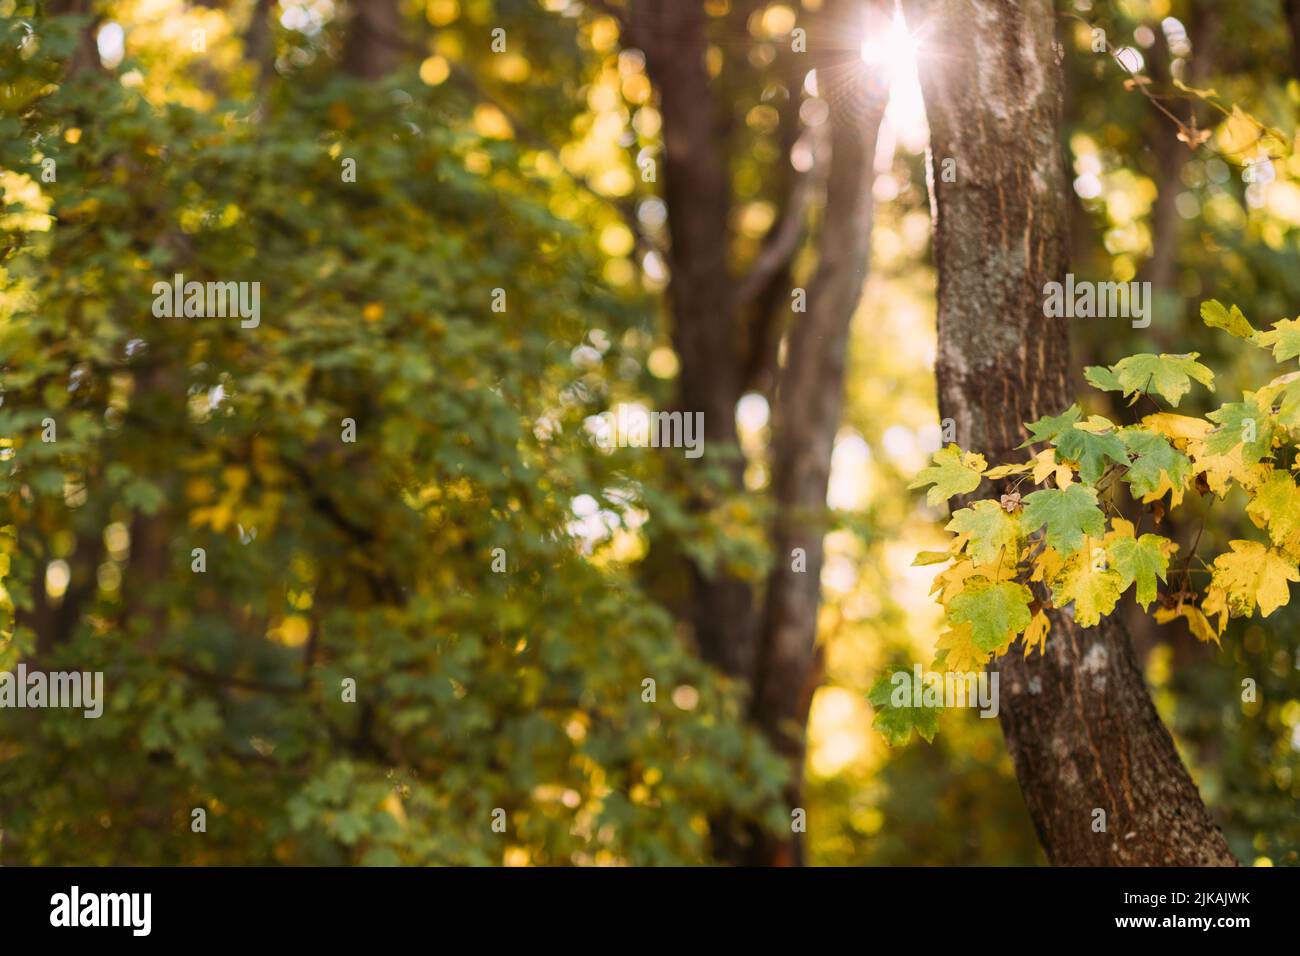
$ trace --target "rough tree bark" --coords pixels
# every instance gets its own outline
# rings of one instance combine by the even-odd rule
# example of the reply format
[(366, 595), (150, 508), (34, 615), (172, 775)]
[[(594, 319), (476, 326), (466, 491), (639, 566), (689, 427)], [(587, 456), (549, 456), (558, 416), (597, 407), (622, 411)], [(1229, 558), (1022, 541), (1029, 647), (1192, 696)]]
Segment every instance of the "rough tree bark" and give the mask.
[[(1044, 318), (1042, 290), (1047, 281), (1062, 281), (1067, 267), (1066, 181), (1059, 146), (1061, 73), (1052, 0), (909, 0), (911, 28), (923, 30), (927, 49), (920, 76), (931, 130), (930, 180), (935, 219), (934, 250), (939, 275), (937, 376), (941, 417), (954, 419), (959, 444), (983, 452), (992, 464), (1007, 461), (1025, 436), (1021, 423), (1063, 410), (1072, 399), (1068, 382), (1068, 331), (1063, 321)], [(1002, 726), (1031, 817), (1050, 861), (1058, 865), (1232, 865), (1236, 863), (1205, 807), (1150, 699), (1128, 641), (1117, 623), (1086, 630), (1075, 625), (1069, 611), (1056, 611), (1044, 654), (1026, 658), (1016, 649), (990, 666), (1000, 673)], [(1096, 808), (1106, 811), (1106, 832), (1093, 832)], [(947, 159), (955, 160), (955, 181), (946, 181), (941, 169)]]

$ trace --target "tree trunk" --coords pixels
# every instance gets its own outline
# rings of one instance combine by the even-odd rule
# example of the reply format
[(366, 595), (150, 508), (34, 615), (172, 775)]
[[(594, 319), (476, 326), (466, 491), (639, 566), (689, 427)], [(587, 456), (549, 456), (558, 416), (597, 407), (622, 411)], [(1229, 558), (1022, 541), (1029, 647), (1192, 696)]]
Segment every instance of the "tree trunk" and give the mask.
[[(908, 17), (925, 38), (922, 84), (931, 131), (930, 171), (938, 284), (938, 378), (940, 415), (954, 420), (959, 444), (985, 454), (992, 464), (1010, 460), (1025, 435), (1021, 424), (1063, 410), (1070, 402), (1067, 326), (1043, 315), (1043, 284), (1063, 280), (1067, 265), (1066, 180), (1058, 145), (1062, 86), (1053, 4), (1048, 0), (910, 0)], [(1025, 659), (1017, 647), (990, 667), (1000, 673), (1000, 719), (1025, 800), (1049, 860), (1056, 865), (1231, 865), (1235, 863), (1156, 713), (1123, 631), (1112, 621), (1092, 630), (1076, 627), (1069, 610), (1057, 611), (1044, 654)], [(955, 159), (955, 177), (943, 176), (945, 159)]]
[(342, 59), (344, 71), (361, 79), (376, 80), (394, 71), (400, 63), (403, 50), (402, 31), (402, 19), (397, 0), (358, 0), (351, 4), (351, 17), (348, 23)]
[[(732, 484), (738, 487), (743, 467), (735, 425), (735, 409), (741, 390), (740, 351), (728, 275), (730, 177), (720, 145), (718, 116), (706, 63), (708, 15), (699, 0), (638, 0), (632, 10), (632, 39), (645, 51), (648, 74), (659, 93), (663, 126), (663, 196), (669, 211), (669, 288), (673, 344), (681, 362), (677, 405), (686, 413), (703, 412), (706, 449), (703, 461), (725, 461)], [(692, 564), (691, 624), (702, 657), (729, 675), (749, 680), (753, 672), (756, 648), (752, 592), (747, 582), (721, 569), (712, 573)]]
[(102, 68), (97, 45), (97, 35), (100, 19), (96, 14), (92, 0), (50, 0), (46, 10), (47, 14), (52, 16), (75, 15), (87, 18), (87, 22), (79, 33), (77, 45), (67, 61), (66, 75), (70, 77), (86, 70), (98, 70)]
[[(808, 288), (808, 313), (793, 315), (784, 370), (774, 371), (778, 383), (773, 415), (774, 569), (768, 581), (762, 617), (754, 614), (752, 590), (745, 580), (692, 568), (692, 624), (703, 658), (751, 685), (750, 717), (790, 764), (789, 806), (800, 804), (805, 722), (818, 675), (815, 640), (831, 451), (840, 420), (849, 325), (865, 280), (871, 225), (871, 163), (886, 92), (878, 81), (869, 87), (860, 55), (860, 18), (870, 5), (862, 0), (832, 0), (816, 21), (812, 46), (822, 94), (830, 103), (830, 159), (817, 270)], [(783, 271), (798, 249), (810, 180), (806, 177), (789, 190), (788, 204), (752, 272), (738, 285), (728, 279), (730, 181), (724, 139), (706, 62), (708, 16), (699, 0), (640, 0), (632, 6), (625, 39), (644, 50), (649, 75), (659, 94), (664, 140), (663, 194), (669, 211), (670, 300), (674, 345), (682, 361), (678, 400), (683, 411), (704, 411), (709, 457), (724, 457), (733, 485), (739, 486), (743, 463), (738, 447), (733, 410), (747, 381), (759, 379), (755, 366), (776, 353), (780, 327), (762, 320), (768, 303), (758, 302), (759, 320), (742, 337), (736, 312), (766, 298), (774, 282), (784, 294)], [(726, 820), (715, 822), (715, 854), (721, 861), (751, 864), (800, 863), (802, 850), (795, 841), (751, 831), (739, 834)], [(787, 119), (797, 124), (798, 83), (793, 83)], [(803, 571), (793, 571), (790, 553), (800, 547), (805, 553)], [(787, 154), (798, 125), (783, 130), (782, 151)]]
[(1300, 0), (1283, 0), (1282, 6), (1291, 42), (1291, 68), (1293, 77), (1300, 79)]
[[(1168, 116), (1151, 106), (1147, 112), (1147, 140), (1154, 159), (1157, 194), (1150, 217), (1152, 254), (1140, 271), (1139, 280), (1151, 281), (1158, 303), (1176, 295), (1177, 266), (1183, 219), (1177, 209), (1176, 198), (1183, 189), (1182, 174), (1185, 162), (1194, 155), (1188, 144), (1178, 139), (1180, 129)], [(1183, 79), (1191, 86), (1200, 87), (1206, 84), (1212, 62), (1214, 41), (1221, 27), (1219, 13), (1213, 4), (1193, 1), (1189, 6), (1185, 24), (1191, 44), (1191, 53)], [(1147, 57), (1147, 71), (1161, 92), (1172, 89), (1172, 53), (1164, 31), (1158, 22), (1151, 25), (1155, 40)], [(1177, 330), (1157, 321), (1151, 330), (1161, 347), (1174, 348)], [(1199, 126), (1202, 120), (1197, 100), (1188, 100), (1185, 111), (1176, 105), (1173, 111), (1184, 114), (1181, 121)]]
[[(827, 30), (816, 41), (818, 84), (830, 107), (830, 165), (826, 183), (824, 218), (818, 238), (819, 262), (808, 291), (808, 312), (793, 318), (773, 416), (773, 484), (776, 518), (772, 537), (774, 564), (768, 580), (752, 709), (753, 717), (792, 769), (786, 796), (790, 807), (799, 807), (805, 748), (805, 728), (813, 693), (820, 677), (816, 641), (824, 536), (827, 529), (826, 499), (834, 441), (840, 424), (849, 330), (867, 275), (872, 227), (872, 162), (886, 98), (878, 77), (870, 76), (859, 52), (860, 36), (844, 29), (852, 2), (833, 2), (826, 9)], [(798, 838), (771, 846), (768, 862), (802, 863), (802, 846)], [(793, 557), (796, 548), (803, 552), (802, 566), (796, 569)]]

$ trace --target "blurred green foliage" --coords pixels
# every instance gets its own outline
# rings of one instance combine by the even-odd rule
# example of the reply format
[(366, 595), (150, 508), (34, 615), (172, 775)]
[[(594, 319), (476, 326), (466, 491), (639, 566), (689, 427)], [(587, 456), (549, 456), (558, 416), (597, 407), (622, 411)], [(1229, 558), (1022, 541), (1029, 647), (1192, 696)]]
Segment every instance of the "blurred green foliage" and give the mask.
[[(10, 91), (0, 136), (6, 191), (0, 351), (3, 379), (0, 525), (6, 598), (0, 665), (105, 671), (107, 706), (99, 721), (71, 711), (6, 711), (0, 721), (0, 824), (5, 862), (72, 864), (702, 862), (709, 818), (723, 813), (779, 826), (780, 765), (740, 719), (736, 696), (682, 648), (669, 615), (642, 597), (624, 572), (585, 561), (568, 527), (575, 496), (604, 496), (620, 460), (594, 451), (582, 420), (602, 406), (649, 318), (643, 306), (606, 288), (589, 229), (551, 214), (546, 203), (574, 183), (527, 168), (513, 143), (475, 134), (465, 99), (450, 87), (428, 89), (407, 72), (364, 86), (329, 70), (307, 71), (262, 99), (216, 98), (207, 109), (153, 101), (117, 77), (148, 65), (61, 74), (79, 22), (4, 20), (0, 86)], [(255, 330), (226, 318), (154, 318), (152, 286), (178, 272), (195, 281), (260, 281), (262, 321)], [(51, 565), (68, 569), (71, 584), (42, 598)], [(207, 809), (207, 833), (191, 833), (191, 809)], [(56, 160), (57, 180), (39, 181), (44, 158)], [(41, 442), (43, 419), (57, 423), (57, 442)], [(206, 572), (191, 571), (193, 548), (206, 550)], [(343, 679), (356, 681), (356, 704), (343, 701)], [(356, 182), (342, 180), (343, 159), (356, 160)], [(492, 830), (494, 808), (506, 810), (506, 832)], [(356, 442), (343, 441), (343, 420), (355, 420)], [(494, 289), (505, 290), (505, 311), (492, 310)], [(643, 700), (644, 680), (656, 681), (656, 700)]]

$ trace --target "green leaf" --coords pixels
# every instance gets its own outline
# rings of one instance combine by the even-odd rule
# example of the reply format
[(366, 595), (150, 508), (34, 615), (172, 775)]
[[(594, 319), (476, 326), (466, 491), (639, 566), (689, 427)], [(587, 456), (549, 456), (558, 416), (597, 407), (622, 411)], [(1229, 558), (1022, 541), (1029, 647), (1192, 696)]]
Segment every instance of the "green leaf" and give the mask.
[(1136, 456), (1130, 465), (1125, 477), (1135, 495), (1141, 497), (1158, 492), (1164, 485), (1166, 480), (1170, 486), (1181, 490), (1191, 473), (1192, 464), (1189, 458), (1177, 450), (1162, 436), (1144, 429), (1136, 429), (1123, 432), (1123, 440), (1130, 453)]
[(1067, 459), (1079, 463), (1079, 476), (1085, 483), (1096, 483), (1105, 471), (1105, 461), (1109, 459), (1119, 464), (1128, 464), (1125, 444), (1115, 431), (1099, 433), (1072, 426), (1061, 431), (1055, 441), (1058, 461)]
[(1085, 368), (1085, 379), (1094, 387), (1102, 391), (1123, 391), (1123, 386), (1116, 375), (1109, 368), (1102, 366), (1090, 366)]
[(1178, 355), (1145, 353), (1127, 357), (1109, 368), (1091, 367), (1085, 370), (1085, 376), (1090, 383), (1104, 391), (1121, 391), (1125, 396), (1151, 393), (1160, 395), (1175, 406), (1190, 389), (1190, 380), (1194, 379), (1207, 387), (1210, 391), (1214, 391), (1214, 375), (1210, 369), (1196, 361), (1200, 353)]
[(1016, 544), (1020, 537), (1020, 525), (1017, 517), (1007, 513), (996, 500), (981, 500), (971, 507), (956, 511), (945, 529), (955, 533), (967, 533), (971, 535), (967, 551), (976, 566), (996, 561), (1003, 548), (1008, 548), (1013, 563), (1016, 558)]
[(979, 486), (986, 462), (983, 456), (963, 451), (954, 443), (934, 453), (932, 465), (921, 470), (908, 488), (915, 489), (929, 484), (933, 485), (927, 493), (927, 503), (934, 507), (955, 495), (973, 492)]
[(913, 674), (907, 671), (900, 671), (893, 675), (881, 675), (873, 684), (868, 694), (868, 699), (876, 712), (871, 725), (885, 737), (890, 746), (900, 746), (908, 741), (913, 730), (928, 743), (932, 741), (938, 729), (938, 708), (911, 706)]
[(1212, 299), (1202, 303), (1200, 307), (1201, 318), (1208, 327), (1221, 329), (1238, 338), (1250, 339), (1257, 333), (1237, 306), (1233, 304), (1229, 310), (1221, 302)]
[(1080, 484), (1072, 484), (1064, 489), (1044, 489), (1028, 495), (1024, 500), (1024, 509), (1021, 519), (1022, 527), (1028, 534), (1046, 525), (1046, 538), (1049, 545), (1065, 556), (1080, 547), (1085, 534), (1098, 537), (1104, 533), (1105, 522), (1104, 515), (1097, 505), (1097, 494), (1095, 490)]
[(1081, 415), (1080, 407), (1075, 403), (1062, 414), (1054, 417), (1046, 416), (1033, 423), (1027, 423), (1025, 427), (1029, 430), (1031, 437), (1018, 447), (1024, 448), (1042, 442), (1053, 442), (1064, 431), (1073, 427), (1078, 421)]
[(1271, 349), (1275, 360), (1280, 362), (1300, 356), (1300, 320), (1284, 319), (1274, 323), (1271, 330), (1260, 333), (1257, 341), (1261, 345)]
[(954, 596), (949, 603), (949, 618), (954, 623), (969, 623), (972, 627), (972, 641), (980, 650), (991, 651), (1004, 645), (1027, 627), (1031, 619), (1029, 606), (1033, 599), (1028, 587), (1014, 582), (999, 582), (977, 581)]
[(1108, 547), (1108, 552), (1114, 568), (1121, 578), (1121, 592), (1136, 581), (1137, 586), (1135, 594), (1136, 601), (1145, 611), (1157, 596), (1157, 579), (1165, 581), (1173, 542), (1161, 536), (1149, 533), (1137, 538), (1127, 535), (1112, 539)]
[(1272, 414), (1263, 410), (1251, 399), (1252, 393), (1246, 393), (1246, 401), (1226, 404), (1219, 409), (1208, 414), (1207, 418), (1219, 424), (1220, 428), (1210, 433), (1206, 441), (1206, 448), (1212, 455), (1228, 455), (1240, 445), (1242, 449), (1242, 460), (1247, 466), (1255, 464), (1271, 453), (1275, 424)]

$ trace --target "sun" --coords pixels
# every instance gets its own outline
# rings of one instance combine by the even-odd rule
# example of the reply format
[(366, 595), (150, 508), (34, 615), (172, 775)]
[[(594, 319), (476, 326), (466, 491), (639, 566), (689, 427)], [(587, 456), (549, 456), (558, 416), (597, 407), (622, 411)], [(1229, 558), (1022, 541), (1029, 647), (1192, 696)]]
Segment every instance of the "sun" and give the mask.
[(861, 59), (867, 64), (882, 71), (889, 84), (890, 96), (886, 117), (902, 142), (914, 149), (925, 142), (928, 134), (918, 72), (923, 53), (917, 34), (909, 29), (901, 14), (896, 11), (891, 19), (880, 28), (868, 33), (861, 45)]
[(896, 12), (885, 27), (868, 34), (863, 40), (861, 47), (861, 57), (867, 64), (882, 67), (892, 82), (916, 74), (917, 60), (917, 44), (900, 13)]

